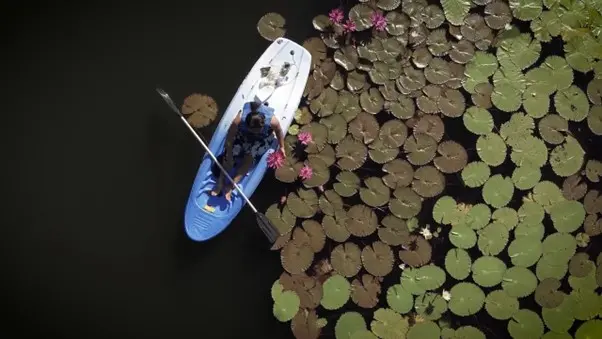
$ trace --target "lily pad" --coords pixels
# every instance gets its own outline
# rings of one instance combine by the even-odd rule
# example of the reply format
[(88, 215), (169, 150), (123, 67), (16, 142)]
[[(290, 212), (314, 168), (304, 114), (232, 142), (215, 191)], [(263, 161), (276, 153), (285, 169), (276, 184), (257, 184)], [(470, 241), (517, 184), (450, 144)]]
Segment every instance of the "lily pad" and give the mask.
[(471, 4), (469, 0), (442, 0), (441, 3), (446, 19), (453, 25), (461, 25), (463, 22), (470, 9)]
[(502, 288), (510, 297), (523, 298), (533, 293), (537, 286), (538, 280), (534, 273), (527, 268), (514, 266), (507, 269), (502, 280)]
[(565, 297), (564, 293), (558, 290), (561, 285), (560, 281), (554, 278), (546, 278), (540, 282), (535, 292), (535, 299), (538, 304), (543, 308), (555, 308), (561, 305)]
[(382, 242), (377, 241), (372, 244), (363, 248), (361, 257), (365, 270), (374, 276), (383, 277), (390, 273), (392, 269), (394, 258), (393, 252), (389, 246)]
[(390, 287), (387, 292), (386, 299), (388, 304), (390, 308), (398, 313), (403, 314), (410, 312), (414, 305), (414, 298), (411, 293), (402, 288), (402, 284), (397, 284)]
[(381, 224), (385, 227), (378, 228), (378, 234), (381, 241), (391, 246), (397, 246), (403, 244), (408, 244), (410, 239), (409, 235), (409, 230), (405, 220), (392, 215), (387, 215), (382, 219)]
[(323, 296), (320, 303), (325, 309), (330, 310), (334, 310), (339, 309), (345, 305), (349, 299), (350, 296), (351, 286), (348, 280), (344, 277), (340, 275), (333, 275), (326, 280), (323, 284)]
[(271, 12), (266, 14), (261, 17), (257, 24), (257, 29), (262, 37), (269, 41), (273, 41), (279, 38), (284, 36), (286, 30), (284, 26), (286, 22), (283, 16), (277, 13)]
[(483, 198), (487, 204), (495, 208), (500, 208), (506, 206), (512, 199), (514, 192), (514, 187), (512, 179), (508, 177), (503, 177), (500, 173), (489, 178), (483, 187)]
[(554, 103), (559, 115), (570, 121), (582, 121), (587, 117), (589, 110), (589, 102), (584, 92), (576, 86), (573, 85), (566, 89), (560, 90), (554, 95)]
[(379, 125), (376, 119), (373, 115), (364, 112), (360, 112), (349, 124), (349, 132), (355, 139), (359, 141), (363, 141), (363, 143), (368, 144), (375, 140), (379, 134)]
[(407, 339), (418, 339), (422, 338), (427, 339), (435, 339), (440, 338), (441, 333), (441, 329), (435, 322), (431, 321), (427, 321), (418, 323), (411, 327), (407, 334)]
[(410, 218), (416, 216), (420, 212), (422, 204), (422, 198), (409, 188), (405, 187), (400, 187), (395, 190), (391, 199), (389, 203), (389, 208), (392, 214), (400, 218)]
[(351, 296), (352, 301), (357, 305), (362, 308), (369, 309), (375, 307), (378, 303), (381, 290), (380, 278), (376, 278), (368, 274), (364, 274), (361, 276), (361, 280), (357, 278), (352, 281)]
[(485, 303), (485, 308), (487, 312), (493, 318), (499, 320), (506, 320), (512, 318), (519, 310), (519, 304), (518, 299), (514, 297), (510, 297), (505, 291), (501, 290), (496, 290), (489, 293), (486, 298)]
[(478, 242), (478, 247), (483, 255), (496, 255), (500, 253), (506, 246), (509, 238), (509, 232), (505, 225), (498, 222), (494, 222), (479, 231)]
[(573, 200), (566, 200), (553, 204), (549, 211), (553, 224), (557, 231), (569, 233), (575, 231), (582, 225), (585, 218), (586, 212), (581, 202)]
[(408, 330), (409, 326), (408, 319), (402, 316), (390, 309), (381, 308), (374, 311), (374, 319), (370, 324), (372, 332), (382, 339), (404, 338)]
[(383, 108), (384, 103), (384, 99), (382, 95), (378, 89), (373, 87), (369, 90), (364, 92), (360, 95), (360, 103), (362, 108), (367, 112), (371, 114), (376, 114), (380, 112)]
[(379, 135), (379, 139), (382, 139), (384, 147), (393, 148), (400, 147), (404, 143), (407, 138), (408, 134), (407, 128), (405, 124), (398, 120), (390, 120), (385, 122), (380, 129)]
[(421, 316), (425, 319), (435, 321), (441, 318), (442, 315), (448, 310), (447, 301), (439, 294), (431, 292), (424, 294), (417, 297), (415, 303), (415, 307), (417, 314)]
[(207, 126), (215, 120), (218, 110), (218, 106), (215, 100), (210, 96), (202, 94), (194, 93), (185, 98), (182, 107), (181, 112), (185, 115), (188, 122), (195, 128), (202, 128)]
[(343, 197), (350, 197), (356, 194), (360, 186), (360, 180), (358, 176), (354, 173), (349, 171), (344, 171), (339, 173), (336, 177), (336, 180), (339, 182), (333, 184), (333, 187), (336, 193)]
[(274, 316), (281, 322), (287, 322), (293, 319), (297, 313), (299, 309), (300, 302), (299, 298), (297, 294), (291, 291), (284, 291), (278, 295), (274, 301), (273, 312)]
[(367, 206), (360, 204), (352, 206), (347, 213), (346, 227), (352, 235), (359, 237), (364, 237), (369, 235), (375, 232), (378, 225), (378, 220), (374, 210)]
[(361, 261), (361, 251), (359, 247), (353, 243), (348, 242), (348, 243), (337, 245), (332, 251), (330, 257), (330, 262), (334, 270), (339, 274), (346, 277), (352, 277), (358, 274), (362, 266)]
[(385, 164), (382, 168), (383, 172), (387, 173), (382, 179), (385, 184), (391, 189), (395, 189), (399, 187), (406, 187), (411, 183), (414, 176), (414, 170), (410, 163), (405, 160), (395, 159)]
[(511, 242), (508, 248), (508, 254), (513, 264), (513, 265), (527, 268), (532, 266), (536, 264), (539, 260), (543, 252), (543, 246), (540, 240), (535, 237), (520, 237), (522, 238), (517, 238)]
[(345, 212), (339, 212), (336, 214), (336, 218), (328, 215), (325, 215), (322, 220), (322, 226), (324, 230), (326, 236), (331, 239), (338, 242), (344, 242), (350, 237), (350, 233), (345, 226), (347, 220), (347, 216)]
[(474, 282), (483, 287), (492, 287), (501, 283), (502, 279), (507, 268), (503, 261), (495, 257), (491, 256), (482, 256), (475, 260), (472, 266), (472, 277)]
[(557, 145), (562, 143), (565, 139), (565, 133), (568, 132), (568, 124), (567, 120), (559, 115), (555, 114), (548, 114), (539, 121), (538, 128), (540, 134), (543, 139), (548, 143), (553, 145)]
[(475, 314), (481, 310), (484, 304), (485, 298), (485, 294), (479, 287), (472, 283), (468, 282), (460, 282), (450, 289), (451, 297), (448, 306), (451, 312), (457, 315), (465, 317)]
[(370, 177), (364, 181), (366, 187), (360, 189), (360, 197), (365, 204), (372, 207), (376, 207), (386, 205), (390, 198), (390, 191), (388, 187), (384, 184), (381, 178), (374, 177)]
[(434, 159), (434, 163), (437, 168), (442, 172), (447, 174), (459, 172), (461, 170), (467, 165), (467, 161), (468, 157), (465, 149), (458, 143), (454, 141), (449, 140), (439, 144), (437, 151), (441, 155)]
[(445, 267), (450, 276), (457, 280), (463, 280), (467, 278), (471, 271), (472, 264), (471, 259), (467, 251), (462, 249), (456, 248), (451, 248), (447, 253), (445, 259)]
[(508, 324), (508, 330), (510, 334), (513, 338), (520, 339), (539, 338), (543, 335), (544, 331), (544, 326), (542, 321), (538, 314), (533, 311), (526, 309), (522, 309), (516, 312)]
[(445, 178), (442, 173), (438, 171), (435, 167), (431, 166), (424, 166), (417, 169), (414, 174), (414, 180), (412, 183), (412, 189), (419, 195), (425, 198), (429, 198), (434, 197), (440, 194), (443, 190), (445, 186)]
[(585, 152), (577, 140), (571, 136), (567, 136), (564, 143), (554, 148), (550, 153), (549, 161), (555, 173), (560, 176), (565, 177), (571, 176), (579, 171), (583, 165)]
[(459, 248), (465, 249), (469, 249), (476, 245), (477, 241), (477, 237), (475, 232), (467, 226), (463, 225), (458, 225), (451, 228), (449, 235), (449, 239), (453, 245)]
[(486, 183), (490, 177), (491, 171), (490, 167), (484, 162), (480, 161), (475, 161), (468, 164), (462, 171), (461, 175), (463, 181), (466, 186), (473, 188), (479, 187)]
[(408, 161), (414, 165), (418, 166), (425, 165), (431, 161), (434, 157), (437, 149), (437, 144), (435, 140), (430, 136), (426, 134), (420, 133), (415, 133), (406, 140), (404, 147), (404, 151), (409, 154), (407, 156)]
[(361, 314), (357, 312), (344, 312), (339, 318), (336, 323), (334, 328), (335, 332), (336, 339), (352, 339), (354, 334), (355, 333), (367, 329), (367, 325), (365, 320)]
[(352, 136), (348, 135), (336, 146), (336, 155), (339, 159), (337, 163), (340, 168), (347, 171), (352, 171), (357, 169), (363, 165), (366, 160), (367, 154), (367, 147), (361, 142), (355, 139)]
[(463, 120), (464, 124), (469, 131), (475, 134), (480, 135), (485, 135), (490, 134), (493, 128), (494, 124), (493, 119), (491, 115), (486, 109), (474, 106), (472, 106), (466, 110), (463, 116)]
[(477, 141), (477, 152), (480, 158), (486, 163), (491, 166), (499, 166), (505, 161), (506, 157), (506, 145), (503, 140), (498, 134), (494, 133), (489, 133), (479, 137)]
[[(419, 267), (424, 265), (431, 260), (432, 252), (432, 248), (428, 241), (421, 237), (414, 235), (410, 237), (409, 245), (403, 247), (408, 248), (399, 252), (399, 257), (403, 262), (411, 267)], [(412, 272), (413, 275), (412, 278), (417, 285), (417, 270), (409, 271), (407, 268), (404, 272), (404, 276), (408, 272)], [(424, 291), (419, 293), (414, 293), (418, 295), (424, 293)], [(402, 285), (404, 281), (402, 276)], [(414, 291), (409, 291), (412, 293)]]

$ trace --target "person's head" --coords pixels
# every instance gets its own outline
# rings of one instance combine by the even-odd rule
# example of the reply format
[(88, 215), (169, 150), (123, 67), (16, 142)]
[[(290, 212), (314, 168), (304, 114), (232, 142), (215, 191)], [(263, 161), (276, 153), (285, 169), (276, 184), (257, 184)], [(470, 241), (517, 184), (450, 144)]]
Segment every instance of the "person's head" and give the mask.
[(253, 133), (260, 133), (265, 125), (265, 119), (264, 115), (257, 111), (261, 105), (255, 102), (251, 102), (251, 112), (247, 116), (245, 122), (249, 130)]

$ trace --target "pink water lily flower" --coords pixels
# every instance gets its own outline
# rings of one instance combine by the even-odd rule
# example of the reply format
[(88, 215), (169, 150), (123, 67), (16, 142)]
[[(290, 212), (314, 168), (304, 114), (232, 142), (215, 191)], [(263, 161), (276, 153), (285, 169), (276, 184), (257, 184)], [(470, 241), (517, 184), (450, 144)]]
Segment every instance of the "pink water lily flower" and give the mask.
[(339, 24), (343, 21), (344, 17), (344, 14), (342, 10), (343, 9), (337, 8), (333, 9), (329, 12), (329, 17), (330, 21), (334, 23)]
[(313, 139), (312, 136), (310, 132), (302, 132), (298, 134), (298, 139), (303, 145), (307, 145), (312, 142)]
[(383, 14), (379, 12), (374, 12), (371, 18), (371, 19), (373, 25), (377, 31), (384, 31), (386, 27), (387, 23), (387, 21)]
[(310, 180), (313, 175), (313, 171), (311, 167), (309, 165), (305, 164), (300, 170), (299, 175), (303, 180)]
[(280, 168), (284, 163), (284, 157), (283, 155), (279, 150), (268, 155), (267, 160), (268, 167), (275, 169)]
[(356, 29), (356, 23), (349, 19), (347, 19), (345, 23), (343, 25), (343, 29), (345, 33), (347, 33), (354, 32)]

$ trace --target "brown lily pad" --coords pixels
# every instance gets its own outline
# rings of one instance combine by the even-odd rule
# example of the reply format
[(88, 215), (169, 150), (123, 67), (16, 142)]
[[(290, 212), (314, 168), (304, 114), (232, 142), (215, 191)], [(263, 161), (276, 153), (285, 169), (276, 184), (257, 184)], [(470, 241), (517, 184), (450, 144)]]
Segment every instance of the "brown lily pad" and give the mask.
[(412, 181), (414, 175), (414, 171), (412, 165), (405, 160), (399, 159), (395, 159), (383, 165), (383, 172), (387, 173), (382, 179), (385, 184), (390, 188), (394, 190), (400, 187), (405, 187), (409, 185)]
[(570, 275), (577, 277), (584, 277), (588, 275), (591, 271), (594, 265), (592, 265), (591, 261), (588, 254), (584, 252), (575, 253), (569, 262), (569, 271)]
[(379, 301), (379, 296), (381, 292), (381, 282), (382, 278), (377, 278), (371, 275), (367, 274), (362, 274), (361, 281), (357, 278), (352, 281), (351, 286), (351, 297), (352, 301), (360, 307), (368, 309), (375, 307)]
[(426, 79), (423, 70), (410, 67), (404, 67), (403, 70), (403, 74), (398, 78), (397, 83), (398, 90), (403, 94), (409, 94), (410, 92), (422, 89), (426, 84)]
[(337, 273), (346, 277), (352, 277), (358, 274), (362, 266), (361, 259), (361, 250), (356, 244), (349, 242), (345, 243), (337, 246), (332, 250), (330, 258), (331, 258), (331, 264), (333, 268)]
[(579, 200), (584, 197), (587, 191), (587, 185), (580, 175), (576, 174), (566, 178), (563, 183), (562, 192), (564, 197), (568, 200)]
[(443, 91), (441, 97), (438, 102), (438, 106), (442, 114), (448, 117), (453, 117), (453, 118), (462, 116), (466, 108), (466, 104), (465, 99), (463, 95), (460, 91), (456, 89), (452, 89), (448, 88)]
[(461, 64), (465, 64), (469, 62), (473, 57), (475, 53), (475, 47), (470, 41), (466, 40), (460, 40), (460, 41), (452, 43), (451, 48), (448, 54), (451, 59), (455, 62)]
[(597, 214), (588, 214), (585, 219), (584, 222), (584, 229), (585, 233), (589, 235), (590, 237), (597, 236), (601, 234), (602, 234), (602, 219), (599, 219)]
[(390, 148), (395, 148), (399, 147), (404, 143), (407, 138), (408, 134), (408, 129), (404, 123), (396, 119), (390, 120), (384, 123), (380, 129), (379, 134), (379, 139), (383, 142), (383, 146)]
[(325, 244), (326, 237), (323, 229), (321, 224), (314, 220), (304, 220), (302, 224), (303, 229), (308, 236), (309, 240), (309, 244), (313, 251), (316, 253), (320, 252), (323, 248)]
[(281, 251), (281, 263), (283, 268), (290, 274), (299, 274), (305, 272), (311, 265), (314, 258), (314, 253), (308, 243), (302, 242), (298, 242), (294, 240), (288, 242)]
[(290, 275), (287, 272), (283, 272), (278, 280), (282, 285), (284, 291), (293, 291), (299, 296), (300, 302), (300, 308), (310, 309), (314, 309), (318, 307), (322, 298), (322, 283), (315, 277), (311, 277), (304, 273)]
[(426, 134), (422, 133), (415, 133), (406, 140), (404, 146), (404, 150), (407, 154), (407, 158), (410, 163), (417, 166), (425, 165), (432, 161), (435, 155), (437, 148), (437, 141), (430, 136)]
[(348, 131), (356, 140), (361, 141), (366, 144), (368, 144), (375, 140), (378, 137), (380, 128), (377, 120), (374, 115), (364, 112), (360, 112), (355, 119), (350, 122), (348, 126)]
[(400, 218), (406, 219), (411, 218), (415, 216), (420, 212), (422, 205), (422, 198), (414, 192), (411, 188), (407, 187), (399, 187), (393, 192), (393, 196), (389, 202), (389, 209), (392, 214)]
[(383, 277), (389, 274), (392, 270), (394, 259), (393, 253), (390, 247), (384, 243), (377, 240), (376, 242), (363, 248), (361, 257), (363, 265), (367, 272), (374, 276)]
[(425, 134), (431, 137), (437, 142), (441, 141), (443, 137), (444, 133), (444, 124), (441, 118), (437, 115), (423, 115), (415, 121), (415, 123), (412, 128), (414, 134)]
[(286, 30), (284, 26), (286, 22), (284, 17), (277, 13), (271, 12), (266, 14), (261, 17), (257, 24), (257, 29), (261, 36), (265, 39), (269, 41), (273, 41), (279, 38), (284, 36)]
[(301, 309), (294, 317), (291, 322), (291, 330), (295, 338), (300, 339), (318, 339), (321, 333), (321, 329), (318, 325), (318, 318), (316, 314), (315, 310), (309, 310)]
[(441, 58), (436, 57), (431, 60), (429, 64), (424, 71), (425, 78), (431, 83), (439, 85), (446, 83), (452, 76), (450, 67), (448, 62)]
[(359, 58), (357, 50), (354, 46), (350, 45), (346, 45), (341, 48), (336, 50), (334, 54), (334, 61), (343, 68), (347, 71), (353, 71), (356, 67)]
[(490, 3), (485, 7), (484, 13), (486, 14), (485, 21), (488, 26), (493, 29), (498, 30), (503, 28), (512, 21), (512, 16), (511, 11), (507, 3), (501, 0), (497, 0)]
[(414, 180), (412, 183), (412, 189), (419, 195), (425, 198), (430, 198), (434, 197), (438, 195), (442, 192), (445, 187), (445, 178), (442, 173), (438, 171), (435, 167), (431, 166), (424, 166), (417, 169), (414, 174)]
[(405, 245), (409, 244), (410, 238), (410, 234), (405, 220), (397, 217), (390, 214), (385, 216), (381, 222), (382, 228), (381, 226), (378, 230), (379, 239), (384, 243), (391, 246)]
[(360, 104), (363, 109), (367, 112), (374, 115), (380, 112), (383, 108), (384, 103), (384, 99), (382, 95), (378, 89), (373, 87), (367, 91), (363, 92), (360, 96)]
[(304, 41), (302, 46), (309, 51), (312, 57), (312, 68), (314, 68), (322, 62), (326, 57), (327, 47), (321, 39), (316, 37), (312, 37)]
[(416, 109), (415, 105), (414, 100), (405, 95), (400, 95), (397, 102), (385, 102), (385, 109), (398, 119), (410, 119), (415, 115)]
[(451, 45), (446, 36), (446, 30), (442, 28), (436, 29), (430, 32), (426, 41), (429, 50), (433, 56), (441, 57), (447, 55), (448, 51), (451, 49)]
[(381, 93), (384, 99), (388, 101), (395, 101), (399, 98), (400, 94), (397, 90), (396, 88), (395, 81), (391, 80), (386, 80), (383, 85), (379, 86), (379, 90)]
[(347, 218), (346, 216), (346, 212), (340, 212), (334, 217), (325, 214), (322, 220), (322, 226), (327, 237), (337, 242), (341, 243), (346, 241), (350, 237), (350, 233), (345, 226)]
[(486, 25), (485, 21), (482, 16), (476, 13), (472, 13), (464, 19), (464, 25), (461, 26), (461, 32), (464, 38), (469, 41), (473, 42), (477, 42), (484, 39), (488, 37), (491, 32), (491, 28)]
[(468, 156), (466, 151), (463, 146), (458, 143), (454, 141), (449, 140), (439, 144), (437, 151), (441, 155), (434, 159), (434, 163), (437, 168), (442, 172), (448, 174), (452, 173), (456, 173), (464, 169), (468, 162)]
[(412, 54), (412, 59), (413, 63), (417, 68), (422, 69), (427, 67), (430, 62), (433, 58), (433, 57), (429, 50), (425, 47), (420, 47), (416, 49), (415, 49)]
[(218, 106), (215, 100), (210, 96), (202, 94), (194, 93), (185, 98), (181, 110), (182, 114), (186, 116), (187, 121), (195, 128), (202, 128), (207, 126), (215, 120), (218, 110)]
[(375, 232), (377, 228), (378, 224), (377, 216), (372, 208), (362, 204), (352, 206), (347, 213), (346, 225), (345, 225), (351, 234), (357, 237), (365, 237)]
[(590, 214), (602, 213), (602, 196), (600, 196), (599, 191), (594, 189), (589, 191), (588, 192), (585, 196), (583, 201), (584, 207), (587, 213)]
[(555, 308), (562, 304), (564, 300), (565, 294), (557, 289), (559, 289), (561, 285), (561, 282), (554, 278), (546, 278), (540, 282), (535, 291), (535, 300), (541, 307), (546, 308)]
[(479, 107), (486, 109), (492, 108), (491, 95), (493, 91), (493, 86), (488, 82), (482, 83), (477, 84), (474, 88), (475, 93), (472, 94), (471, 97), (474, 104)]
[(590, 159), (587, 163), (585, 169), (585, 174), (587, 178), (590, 182), (596, 183), (600, 182), (600, 178), (602, 175), (602, 162), (594, 159)]
[(401, 260), (407, 265), (414, 268), (419, 267), (425, 265), (430, 262), (432, 253), (432, 248), (430, 244), (427, 240), (420, 236), (412, 235), (410, 238), (409, 244), (406, 247), (405, 245), (403, 250), (399, 252), (399, 256)]

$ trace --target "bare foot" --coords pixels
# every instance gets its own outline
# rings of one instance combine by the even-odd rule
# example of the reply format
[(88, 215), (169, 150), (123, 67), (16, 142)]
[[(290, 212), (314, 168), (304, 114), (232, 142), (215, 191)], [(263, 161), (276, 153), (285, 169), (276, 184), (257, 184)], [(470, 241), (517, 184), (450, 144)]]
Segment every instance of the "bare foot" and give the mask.
[(225, 194), (226, 195), (224, 195), (227, 201), (231, 202), (231, 198), (232, 192), (233, 191), (232, 188), (229, 188)]

